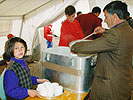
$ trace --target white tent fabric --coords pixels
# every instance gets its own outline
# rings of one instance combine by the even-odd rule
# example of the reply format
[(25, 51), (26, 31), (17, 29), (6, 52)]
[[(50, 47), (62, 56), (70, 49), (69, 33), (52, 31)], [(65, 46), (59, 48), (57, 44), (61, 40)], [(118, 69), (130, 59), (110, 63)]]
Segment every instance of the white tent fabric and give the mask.
[(10, 32), (12, 27), (11, 28), (12, 24), (12, 20), (0, 20), (0, 35), (6, 35)]
[[(32, 42), (33, 44), (32, 44), (32, 48), (36, 47), (39, 44), (41, 43), (41, 39), (39, 39), (39, 37), (38, 37), (39, 35), (38, 35), (40, 33), (38, 32), (39, 30), (38, 29), (45, 26), (46, 25), (50, 24), (54, 22), (60, 18), (64, 15), (64, 10), (66, 6), (71, 4), (71, 5), (74, 5), (75, 3), (78, 2), (78, 0), (68, 0), (68, 1), (67, 0), (63, 2), (61, 0), (56, 0), (56, 2), (53, 2), (53, 4), (56, 4), (52, 6), (51, 5), (46, 6), (49, 8), (48, 10), (44, 11), (44, 9), (47, 9), (47, 8), (43, 8), (43, 10), (44, 12), (43, 12), (43, 14), (40, 14), (40, 15), (36, 16), (37, 19), (41, 19), (42, 18), (42, 20), (40, 20), (41, 23), (39, 23), (39, 21), (38, 22), (39, 24), (38, 24), (38, 26), (34, 26), (34, 25), (37, 25), (37, 24), (33, 24), (33, 28), (35, 28), (36, 27), (36, 30), (35, 30), (35, 35), (34, 36), (33, 42)], [(43, 47), (41, 47), (43, 49)], [(38, 43), (37, 40), (38, 40)], [(38, 17), (38, 18), (37, 17)], [(36, 42), (35, 42), (36, 41)]]
[[(78, 11), (82, 11), (83, 13), (87, 13), (91, 11), (94, 6), (98, 6), (102, 8), (101, 9), (108, 3), (114, 0), (0, 0), (0, 47), (0, 55), (2, 55), (4, 51), (4, 44), (6, 40), (7, 40), (6, 35), (10, 33), (14, 34), (15, 36), (19, 36), (23, 38), (27, 43), (28, 47), (29, 50), (30, 48), (30, 54), (32, 51), (32, 46), (33, 48), (36, 47), (39, 43), (39, 46), (42, 42), (43, 38), (43, 35), (40, 31), (39, 33), (39, 28), (40, 28), (46, 25), (54, 23), (57, 27), (54, 28), (58, 30), (57, 34), (58, 33), (60, 33), (60, 28), (59, 30), (57, 19), (58, 21), (62, 16), (64, 21), (65, 17), (63, 17), (64, 14), (64, 10), (66, 6), (70, 5), (70, 4), (75, 6), (77, 12)], [(127, 2), (130, 14), (133, 16), (133, 11), (130, 9), (133, 9), (133, 0), (123, 0), (121, 1)], [(99, 16), (103, 19), (104, 19), (104, 17), (103, 13)], [(103, 21), (103, 25), (106, 26), (106, 25)], [(43, 47), (42, 45), (41, 49)]]
[[(9, 31), (5, 34), (2, 33), (2, 30), (0, 30), (0, 36), (1, 36), (5, 35), (4, 40), (5, 40), (4, 43), (7, 40), (6, 37), (7, 34), (11, 33), (15, 35), (15, 36), (19, 36), (23, 38), (27, 43), (29, 49), (31, 50), (33, 44), (33, 47), (37, 46), (35, 45), (41, 42), (40, 41), (38, 37), (38, 28), (51, 23), (63, 16), (64, 12), (64, 9), (67, 5), (76, 3), (79, 0), (22, 0), (20, 3), (20, 0), (12, 0), (13, 2), (9, 2), (9, 4), (7, 3), (8, 6), (13, 4), (14, 3), (15, 3), (15, 6), (11, 7), (13, 8), (9, 7), (8, 9), (4, 9), (4, 8), (0, 7), (0, 19), (2, 20), (6, 20), (9, 19), (13, 21), (12, 30)], [(36, 4), (38, 2), (43, 2), (39, 7), (34, 8), (34, 4)], [(2, 4), (5, 5), (8, 0), (7, 1), (3, 0)], [(29, 8), (30, 8), (32, 4), (32, 7), (33, 5), (31, 12)], [(5, 29), (8, 30), (10, 29), (5, 26)], [(7, 10), (12, 9), (11, 12)], [(3, 9), (5, 10), (3, 12), (1, 9)], [(26, 6), (26, 7), (23, 6), (27, 5)], [(19, 7), (18, 9), (16, 8)], [(13, 19), (16, 18), (15, 20)], [(1, 5), (1, 1), (0, 3)], [(34, 41), (33, 39), (34, 37)], [(38, 43), (37, 41), (38, 39)], [(1, 52), (3, 52), (2, 50)], [(26, 10), (23, 10), (24, 9)], [(6, 13), (7, 12), (9, 13)], [(19, 13), (20, 12), (22, 13)], [(14, 15), (15, 14), (17, 15)], [(4, 45), (3, 46), (4, 48)]]

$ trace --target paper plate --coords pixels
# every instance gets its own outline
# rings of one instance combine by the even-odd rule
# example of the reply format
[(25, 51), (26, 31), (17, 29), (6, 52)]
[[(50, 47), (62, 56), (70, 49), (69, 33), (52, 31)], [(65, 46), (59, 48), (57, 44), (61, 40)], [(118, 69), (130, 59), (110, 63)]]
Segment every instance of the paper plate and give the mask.
[(42, 99), (47, 100), (59, 100), (61, 98), (64, 93), (64, 89), (63, 88), (63, 93), (62, 94), (58, 96), (48, 97), (42, 96)]

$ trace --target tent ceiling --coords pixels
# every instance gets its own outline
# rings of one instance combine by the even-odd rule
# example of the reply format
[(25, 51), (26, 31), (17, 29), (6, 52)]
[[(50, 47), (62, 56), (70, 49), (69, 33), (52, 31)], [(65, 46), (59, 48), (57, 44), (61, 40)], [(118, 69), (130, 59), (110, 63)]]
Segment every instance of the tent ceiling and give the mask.
[(24, 15), (26, 15), (39, 8), (52, 1), (54, 0), (0, 0), (0, 17), (15, 17), (19, 16), (17, 17), (21, 16), (20, 17)]
[[(18, 16), (23, 17), (21, 16), (26, 15), (32, 12), (33, 11), (34, 11), (39, 8), (46, 5), (46, 4), (51, 2), (54, 0), (0, 0), (0, 17), (20, 17)], [(131, 4), (133, 4), (133, 0), (123, 0), (121, 1), (127, 2)], [(65, 0), (60, 0), (63, 1)]]

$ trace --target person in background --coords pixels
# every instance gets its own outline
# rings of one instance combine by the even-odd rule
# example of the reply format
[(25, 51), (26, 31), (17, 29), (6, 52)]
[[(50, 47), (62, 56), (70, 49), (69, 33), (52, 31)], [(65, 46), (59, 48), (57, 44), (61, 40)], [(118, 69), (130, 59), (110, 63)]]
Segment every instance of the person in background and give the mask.
[(2, 54), (4, 62), (6, 62), (3, 64), (7, 65), (9, 62), (10, 60), (11, 59), (6, 56), (6, 52), (4, 52), (3, 56)]
[(81, 15), (82, 13), (83, 12), (79, 11), (77, 12), (77, 16)]
[(6, 58), (7, 56), (10, 60), (9, 65), (8, 63), (7, 69), (4, 76), (4, 82), (5, 88), (6, 100), (12, 100), (21, 99), (21, 100), (29, 96), (31, 97), (35, 97), (36, 96), (41, 97), (38, 93), (37, 91), (32, 89), (34, 84), (37, 84), (49, 81), (45, 79), (39, 79), (38, 77), (32, 76), (30, 74), (30, 70), (27, 65), (24, 58), (27, 50), (27, 46), (26, 42), (22, 39), (18, 37), (13, 37), (15, 38), (11, 38), (8, 42), (7, 50), (5, 54), (6, 54)]
[(59, 42), (59, 46), (64, 46), (69, 47), (69, 43), (75, 40), (81, 39), (84, 38), (81, 28), (79, 22), (75, 19), (75, 15), (76, 11), (74, 6), (70, 5), (66, 7), (65, 10), (66, 19), (62, 24), (61, 29), (61, 33)]
[(12, 34), (8, 34), (7, 37), (9, 39), (15, 36)]
[[(132, 16), (131, 18), (129, 11), (128, 14), (126, 18), (126, 20), (131, 27), (132, 29), (133, 27), (133, 21)], [(133, 55), (132, 57), (132, 69), (133, 67)]]
[(102, 23), (103, 21), (103, 19), (99, 17), (99, 18), (101, 21)]
[[(101, 20), (97, 17), (100, 15), (101, 11), (101, 9), (99, 7), (95, 7), (91, 10), (93, 11), (87, 14), (83, 14), (79, 16), (76, 17), (76, 18), (80, 24), (82, 31), (84, 35), (84, 37), (85, 37), (91, 34), (97, 26), (101, 26)], [(101, 34), (96, 34), (98, 35), (94, 35), (88, 38), (90, 40), (96, 39), (97, 38), (101, 36)]]
[(130, 13), (128, 11), (128, 14), (126, 18), (126, 20), (133, 29), (133, 20), (131, 16), (130, 18)]
[(6, 51), (7, 46), (9, 39), (13, 38), (11, 37), (16, 37), (12, 34), (8, 34), (7, 37), (8, 40), (7, 40), (5, 44), (5, 48), (4, 51)]
[(131, 62), (132, 64), (133, 42), (133, 31), (132, 29), (125, 20), (127, 15), (128, 10), (127, 9), (127, 4), (123, 2), (119, 1), (113, 1), (111, 2), (105, 6), (103, 10), (105, 18), (104, 20), (110, 28), (108, 30), (104, 28), (99, 26), (100, 27), (95, 28), (94, 33), (97, 34), (103, 33), (103, 35), (99, 38), (92, 41), (87, 41), (75, 43), (71, 48), (71, 52), (76, 54), (80, 53), (89, 54), (96, 54), (97, 52), (97, 60), (94, 78), (90, 94), (90, 99), (88, 100), (131, 100), (131, 94), (132, 88), (131, 84), (132, 80), (132, 67)]
[(0, 65), (7, 65), (7, 64), (10, 59), (6, 58), (5, 52), (7, 48), (8, 41), (13, 37), (15, 36), (12, 34), (8, 34), (7, 37), (8, 40), (5, 42), (4, 50), (4, 54), (2, 56), (3, 59), (0, 61)]
[[(130, 18), (130, 13), (128, 12), (126, 19), (126, 20), (133, 30), (133, 20), (131, 16)], [(132, 69), (133, 67), (133, 55), (132, 57)]]
[(47, 48), (51, 48), (53, 45), (52, 41), (53, 37), (52, 28), (51, 30), (52, 26), (50, 23), (50, 25), (44, 26), (44, 38), (46, 38), (47, 42), (46, 40)]

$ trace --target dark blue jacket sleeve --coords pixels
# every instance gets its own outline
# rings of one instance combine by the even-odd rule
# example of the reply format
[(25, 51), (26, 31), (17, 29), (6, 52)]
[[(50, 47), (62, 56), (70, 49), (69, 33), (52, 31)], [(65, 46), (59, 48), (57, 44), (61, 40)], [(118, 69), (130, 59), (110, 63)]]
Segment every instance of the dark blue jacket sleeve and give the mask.
[(33, 85), (38, 84), (40, 83), (37, 82), (37, 78), (38, 80), (39, 78), (35, 76), (31, 76), (31, 78)]
[(4, 77), (5, 87), (5, 91), (7, 95), (13, 98), (18, 99), (22, 99), (27, 97), (28, 95), (28, 93), (27, 88), (23, 88), (18, 86), (19, 82), (18, 78), (17, 77), (13, 71), (9, 70), (7, 71), (6, 72)]

